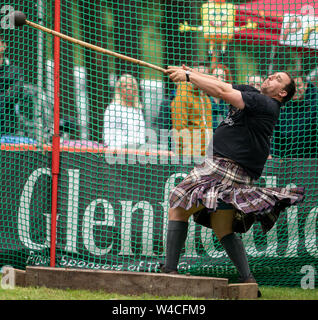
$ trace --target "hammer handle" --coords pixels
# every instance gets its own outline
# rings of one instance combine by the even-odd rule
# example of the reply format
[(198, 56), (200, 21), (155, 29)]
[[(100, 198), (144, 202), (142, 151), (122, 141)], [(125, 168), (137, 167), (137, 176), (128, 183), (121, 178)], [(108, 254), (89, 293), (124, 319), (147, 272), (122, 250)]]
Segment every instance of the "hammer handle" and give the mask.
[(72, 43), (77, 44), (84, 47), (89, 48), (95, 51), (99, 52), (119, 58), (128, 61), (132, 63), (138, 64), (142, 66), (151, 68), (163, 72), (161, 73), (165, 73), (165, 69), (147, 62), (140, 60), (121, 54), (112, 51), (80, 40), (66, 35), (51, 29), (45, 27), (28, 20), (25, 20), (26, 24), (32, 27), (53, 35), (63, 39)]

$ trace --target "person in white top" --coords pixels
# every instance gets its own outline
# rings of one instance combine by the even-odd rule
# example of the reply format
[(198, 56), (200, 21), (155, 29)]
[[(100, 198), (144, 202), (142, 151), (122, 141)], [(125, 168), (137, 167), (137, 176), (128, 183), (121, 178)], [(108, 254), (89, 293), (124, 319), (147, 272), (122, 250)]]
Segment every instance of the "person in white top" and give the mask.
[(103, 141), (109, 148), (123, 148), (128, 146), (145, 144), (145, 122), (143, 112), (143, 106), (140, 101), (139, 96), (138, 84), (136, 79), (130, 74), (123, 74), (116, 83), (114, 97), (112, 101), (106, 109), (104, 115), (103, 137)]

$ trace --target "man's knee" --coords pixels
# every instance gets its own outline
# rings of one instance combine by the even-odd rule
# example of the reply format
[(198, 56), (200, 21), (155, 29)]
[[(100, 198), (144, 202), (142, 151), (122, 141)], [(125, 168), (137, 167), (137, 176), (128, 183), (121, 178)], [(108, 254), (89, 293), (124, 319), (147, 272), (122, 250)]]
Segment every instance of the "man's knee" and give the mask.
[(176, 207), (178, 208), (169, 208), (169, 220), (182, 221), (188, 221), (188, 220), (190, 216), (186, 210), (180, 207)]
[(233, 232), (233, 222), (235, 210), (233, 209), (229, 209), (231, 210), (218, 210), (211, 215), (211, 226), (214, 232), (218, 239), (219, 240), (220, 240), (225, 236)]
[(203, 209), (204, 207), (203, 205), (199, 205), (198, 207), (194, 205), (194, 206), (187, 210), (181, 207), (173, 208), (169, 208), (169, 220), (184, 221), (188, 221), (191, 215), (192, 215), (196, 212)]

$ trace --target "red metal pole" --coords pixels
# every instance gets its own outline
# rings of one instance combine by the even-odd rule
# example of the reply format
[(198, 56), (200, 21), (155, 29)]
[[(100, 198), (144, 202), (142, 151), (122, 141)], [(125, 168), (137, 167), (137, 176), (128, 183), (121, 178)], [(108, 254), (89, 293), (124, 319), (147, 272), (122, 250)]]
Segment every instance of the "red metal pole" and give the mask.
[[(58, 180), (60, 168), (60, 134), (59, 130), (60, 118), (60, 53), (60, 38), (56, 36), (54, 38), (54, 132), (52, 142), (52, 196), (51, 219), (51, 235), (50, 258), (50, 266), (55, 268), (56, 256), (56, 231), (57, 209), (57, 203), (58, 199), (57, 195), (58, 191)], [(60, 0), (55, 0), (55, 21), (54, 30), (60, 33)]]

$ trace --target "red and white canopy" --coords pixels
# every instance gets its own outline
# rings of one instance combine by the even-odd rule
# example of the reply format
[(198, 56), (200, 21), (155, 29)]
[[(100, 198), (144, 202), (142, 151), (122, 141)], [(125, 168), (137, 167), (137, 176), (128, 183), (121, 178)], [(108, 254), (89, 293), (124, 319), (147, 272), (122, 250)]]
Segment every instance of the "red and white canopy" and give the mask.
[(236, 25), (241, 26), (245, 24), (249, 21), (256, 23), (257, 28), (244, 30), (236, 33), (234, 39), (241, 42), (266, 45), (286, 45), (296, 47), (300, 47), (318, 50), (318, 1), (308, 0), (258, 0), (246, 4), (238, 5), (237, 8)]

